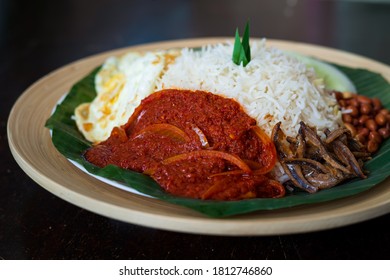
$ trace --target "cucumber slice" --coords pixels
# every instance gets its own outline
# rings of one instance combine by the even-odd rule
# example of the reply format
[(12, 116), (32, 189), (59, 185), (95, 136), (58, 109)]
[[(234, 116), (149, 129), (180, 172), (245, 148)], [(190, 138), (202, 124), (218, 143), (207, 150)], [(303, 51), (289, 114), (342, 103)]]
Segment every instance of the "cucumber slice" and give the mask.
[(356, 88), (350, 79), (343, 73), (335, 67), (325, 62), (294, 52), (290, 51), (286, 51), (287, 54), (295, 58), (299, 61), (303, 63), (308, 67), (313, 68), (316, 73), (318, 77), (324, 79), (326, 89), (331, 90), (335, 90), (343, 92), (347, 91), (350, 92), (356, 92)]

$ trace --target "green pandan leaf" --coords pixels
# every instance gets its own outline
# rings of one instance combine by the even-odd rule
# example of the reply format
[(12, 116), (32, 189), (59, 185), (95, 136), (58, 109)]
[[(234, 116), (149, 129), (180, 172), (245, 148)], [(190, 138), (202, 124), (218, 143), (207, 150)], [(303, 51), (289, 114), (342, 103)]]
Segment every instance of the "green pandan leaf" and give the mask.
[(244, 50), (246, 58), (248, 61), (248, 63), (251, 59), (251, 53), (249, 39), (250, 39), (249, 32), (249, 20), (246, 24), (246, 25), (242, 40), (242, 46)]
[[(45, 125), (52, 130), (52, 140), (56, 148), (66, 157), (83, 165), (89, 173), (120, 182), (142, 193), (168, 202), (187, 207), (211, 217), (223, 217), (261, 210), (272, 210), (296, 206), (330, 201), (354, 195), (366, 191), (387, 178), (390, 174), (390, 140), (386, 141), (373, 159), (367, 162), (366, 168), (370, 173), (367, 179), (363, 180), (357, 179), (330, 189), (313, 194), (298, 192), (291, 194), (279, 199), (253, 199), (227, 202), (217, 201), (209, 201), (176, 197), (169, 194), (162, 190), (156, 182), (146, 175), (131, 171), (122, 169), (116, 166), (108, 166), (104, 168), (99, 168), (85, 161), (83, 157), (84, 150), (92, 145), (80, 134), (72, 117), (75, 108), (80, 104), (92, 100), (96, 94), (94, 87), (94, 78), (98, 70), (97, 68), (87, 76), (74, 85), (67, 96), (57, 108)], [(386, 108), (390, 108), (390, 85), (381, 75), (362, 69), (354, 69), (338, 65), (332, 65), (347, 75), (355, 85), (359, 93), (372, 97), (379, 97)]]
[(251, 54), (249, 40), (249, 20), (246, 25), (242, 41), (240, 39), (238, 28), (236, 30), (235, 36), (235, 40), (232, 59), (235, 64), (239, 65), (242, 63), (244, 67), (250, 62), (251, 58)]
[(241, 54), (243, 51), (243, 50), (240, 39), (238, 28), (236, 30), (235, 37), (235, 41), (233, 49), (233, 55), (232, 59), (234, 63), (238, 65), (240, 64), (240, 60)]

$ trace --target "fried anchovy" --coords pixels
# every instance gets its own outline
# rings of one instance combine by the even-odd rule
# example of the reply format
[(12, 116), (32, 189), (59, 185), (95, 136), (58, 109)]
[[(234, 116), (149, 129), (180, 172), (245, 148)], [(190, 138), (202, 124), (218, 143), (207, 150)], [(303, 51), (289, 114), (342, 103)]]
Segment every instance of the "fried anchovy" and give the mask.
[(281, 164), (284, 170), (289, 177), (292, 182), (295, 186), (304, 190), (310, 193), (314, 193), (318, 191), (318, 188), (314, 186), (307, 181), (302, 173), (301, 169), (299, 166), (289, 165), (282, 163)]
[(329, 172), (328, 167), (327, 169), (324, 165), (317, 161), (311, 159), (305, 158), (294, 158), (292, 159), (287, 159), (283, 160), (284, 163), (289, 164), (294, 164), (302, 166), (304, 165), (310, 167), (315, 170), (322, 173), (326, 173)]
[(327, 151), (324, 145), (316, 133), (305, 125), (302, 121), (301, 126), (303, 129), (304, 134), (307, 140), (312, 144), (318, 148), (320, 152), (320, 154), (326, 162), (327, 162), (333, 167), (338, 169), (347, 174), (351, 173), (352, 172), (339, 163), (334, 159), (333, 159)]
[(274, 126), (271, 137), (275, 145), (281, 165), (284, 170), (294, 185), (299, 188), (303, 189), (310, 193), (318, 192), (318, 188), (310, 184), (305, 178), (300, 167), (301, 166), (288, 165), (282, 162), (286, 159), (292, 158), (294, 156), (288, 144), (284, 143), (286, 137), (280, 128), (281, 123), (279, 122)]
[(338, 140), (336, 140), (332, 142), (332, 146), (337, 156), (348, 164), (352, 169), (356, 176), (363, 178), (364, 178), (368, 177), (362, 171), (358, 162), (353, 154), (345, 144)]
[(327, 138), (323, 141), (327, 144), (329, 144), (341, 136), (347, 133), (351, 133), (350, 132), (347, 128), (338, 128), (340, 129), (332, 130), (334, 131), (328, 133), (327, 136)]

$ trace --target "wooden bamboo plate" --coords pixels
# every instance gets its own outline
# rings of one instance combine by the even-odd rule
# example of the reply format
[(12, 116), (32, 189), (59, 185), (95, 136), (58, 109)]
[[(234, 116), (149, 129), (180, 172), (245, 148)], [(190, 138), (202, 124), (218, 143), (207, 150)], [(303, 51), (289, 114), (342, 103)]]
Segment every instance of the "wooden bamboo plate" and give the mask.
[[(77, 168), (56, 150), (51, 141), (49, 130), (44, 125), (61, 96), (68, 91), (73, 84), (103, 62), (108, 56), (119, 55), (131, 50), (149, 50), (182, 47), (196, 47), (206, 44), (226, 41), (228, 38), (200, 38), (196, 39), (162, 42), (136, 46), (103, 53), (80, 60), (65, 66), (40, 79), (25, 91), (16, 102), (11, 112), (8, 123), (8, 132), (9, 144), (14, 157), (23, 170), (36, 182), (47, 190), (59, 197), (82, 208), (107, 217), (138, 225), (181, 232), (217, 235), (266, 235), (300, 233), (334, 228), (352, 224), (383, 215), (390, 212), (390, 178), (370, 190), (355, 196), (328, 202), (272, 211), (261, 211), (227, 218), (217, 219), (209, 218), (189, 209), (122, 190), (96, 179)], [(286, 41), (268, 40), (267, 44), (283, 49), (299, 52), (351, 67), (359, 67), (380, 73), (390, 81), (390, 67), (370, 59), (341, 51), (323, 47)]]

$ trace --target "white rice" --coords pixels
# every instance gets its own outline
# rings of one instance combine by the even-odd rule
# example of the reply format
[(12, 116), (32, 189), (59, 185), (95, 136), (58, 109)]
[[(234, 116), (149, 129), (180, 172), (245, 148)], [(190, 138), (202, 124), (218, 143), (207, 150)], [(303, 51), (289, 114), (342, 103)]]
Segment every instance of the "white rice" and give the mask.
[(232, 60), (233, 44), (229, 43), (203, 47), (201, 51), (183, 48), (182, 53), (161, 77), (157, 83), (157, 89), (175, 88), (207, 91), (234, 99), (242, 105), (247, 114), (256, 119), (259, 125), (270, 135), (273, 127), (277, 122), (281, 121), (283, 130), (288, 136), (295, 136), (298, 131), (300, 121), (304, 121), (307, 125), (316, 127), (319, 132), (326, 128), (333, 130), (341, 124), (341, 113), (337, 108), (337, 100), (326, 92), (323, 80), (317, 78), (313, 69), (309, 69), (302, 63), (284, 53), (278, 49), (266, 47), (265, 40), (258, 41), (252, 40), (251, 45), (252, 60), (245, 67), (234, 64)]

